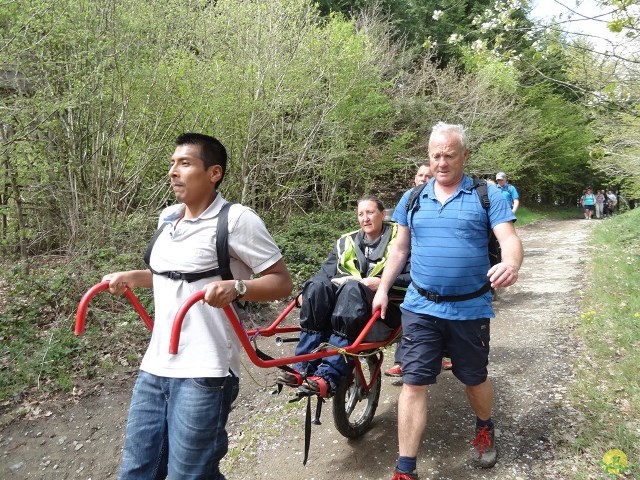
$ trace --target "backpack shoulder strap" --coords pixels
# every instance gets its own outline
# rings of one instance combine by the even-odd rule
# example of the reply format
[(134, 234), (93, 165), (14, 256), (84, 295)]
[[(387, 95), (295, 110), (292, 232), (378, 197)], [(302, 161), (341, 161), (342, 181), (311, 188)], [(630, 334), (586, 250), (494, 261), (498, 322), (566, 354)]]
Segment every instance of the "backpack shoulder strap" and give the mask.
[(154, 246), (158, 238), (166, 226), (170, 222), (164, 222), (156, 231), (152, 237), (145, 253), (144, 257), (144, 261), (148, 268), (154, 273), (156, 273), (150, 266), (150, 257)]
[(409, 212), (415, 208), (419, 208), (419, 199), (420, 195), (427, 184), (425, 183), (417, 186), (412, 189), (406, 204), (406, 211)]
[(474, 180), (474, 184), (471, 187), (471, 189), (476, 189), (478, 195), (482, 205), (485, 210), (488, 210), (490, 206), (490, 202), (488, 194), (488, 188), (486, 180)]
[(227, 202), (222, 207), (219, 213), (218, 220), (218, 224), (216, 236), (216, 249), (218, 261), (218, 267), (223, 280), (227, 280), (234, 279), (230, 269), (230, 259), (228, 245), (228, 211), (232, 204), (233, 203)]
[(417, 186), (412, 189), (408, 199), (406, 205), (407, 218), (409, 227), (412, 227), (412, 220), (415, 213), (419, 208), (420, 204), (420, 196), (427, 184), (425, 183)]
[(476, 190), (481, 203), (487, 214), (488, 224), (488, 234), (489, 238), (488, 249), (488, 253), (491, 266), (501, 262), (501, 247), (490, 225), (489, 215), (490, 201), (488, 193), (488, 186), (486, 180), (474, 180), (474, 183), (471, 188)]
[(191, 282), (204, 278), (220, 275), (223, 280), (229, 280), (233, 279), (230, 267), (230, 258), (228, 246), (228, 212), (232, 203), (227, 202), (221, 207), (218, 218), (218, 225), (216, 235), (216, 252), (218, 260), (218, 267), (213, 269), (202, 272), (191, 273), (177, 272), (172, 271), (168, 272), (158, 272), (152, 269), (150, 265), (150, 257), (154, 246), (159, 236), (169, 222), (165, 222), (154, 234), (150, 242), (144, 257), (145, 263), (152, 273), (165, 276), (174, 280), (184, 280)]

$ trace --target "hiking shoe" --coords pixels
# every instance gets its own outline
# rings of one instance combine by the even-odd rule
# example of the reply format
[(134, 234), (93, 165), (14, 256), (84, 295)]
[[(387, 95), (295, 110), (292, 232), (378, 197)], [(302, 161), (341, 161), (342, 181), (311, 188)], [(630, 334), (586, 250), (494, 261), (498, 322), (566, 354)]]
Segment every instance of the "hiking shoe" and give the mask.
[(311, 376), (306, 378), (304, 383), (301, 387), (304, 391), (315, 394), (323, 398), (329, 398), (333, 396), (335, 392), (335, 388), (330, 382), (323, 378), (318, 376)]
[(452, 363), (450, 358), (448, 357), (442, 357), (442, 370), (451, 370), (452, 368)]
[(297, 387), (301, 385), (303, 380), (302, 376), (298, 373), (294, 373), (283, 371), (276, 377), (276, 382), (284, 385), (293, 387)]
[(391, 480), (419, 480), (418, 476), (417, 471), (411, 472), (403, 472), (399, 471), (396, 467), (394, 474)]
[(386, 376), (395, 377), (401, 377), (402, 375), (402, 366), (399, 364), (395, 365), (384, 372)]
[(476, 430), (476, 435), (473, 444), (472, 460), (475, 466), (483, 468), (490, 468), (495, 465), (497, 458), (497, 451), (495, 445), (495, 433), (494, 428), (490, 429), (486, 426)]

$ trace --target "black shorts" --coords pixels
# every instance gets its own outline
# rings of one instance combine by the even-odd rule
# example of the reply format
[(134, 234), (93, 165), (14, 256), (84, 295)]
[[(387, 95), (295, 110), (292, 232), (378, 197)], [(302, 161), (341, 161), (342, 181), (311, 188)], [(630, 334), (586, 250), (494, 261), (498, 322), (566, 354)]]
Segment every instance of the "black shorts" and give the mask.
[(403, 329), (402, 344), (403, 353), (402, 360), (403, 382), (412, 385), (428, 385), (436, 383), (436, 377), (440, 373), (442, 357), (446, 351), (453, 364), (452, 372), (463, 384), (472, 386), (481, 384), (487, 379), (488, 373), (487, 368), (488, 364), (490, 333), (490, 322), (488, 318), (473, 320), (448, 320), (422, 314), (417, 314), (401, 308)]
[(586, 210), (595, 211), (595, 205), (585, 205), (584, 208)]

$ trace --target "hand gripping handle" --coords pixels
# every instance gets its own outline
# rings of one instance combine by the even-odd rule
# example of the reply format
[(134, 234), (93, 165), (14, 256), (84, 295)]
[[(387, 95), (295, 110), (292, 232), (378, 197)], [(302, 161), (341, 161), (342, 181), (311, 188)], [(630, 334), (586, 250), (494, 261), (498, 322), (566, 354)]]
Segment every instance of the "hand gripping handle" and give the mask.
[[(193, 294), (185, 300), (185, 301), (176, 313), (172, 327), (169, 350), (170, 354), (174, 355), (178, 353), (178, 348), (183, 321), (188, 311), (193, 305), (199, 301), (204, 300), (205, 290), (203, 290)], [(224, 312), (229, 320), (235, 332), (238, 336), (240, 338), (246, 337), (246, 333), (240, 323), (233, 307), (229, 304), (223, 308)]]

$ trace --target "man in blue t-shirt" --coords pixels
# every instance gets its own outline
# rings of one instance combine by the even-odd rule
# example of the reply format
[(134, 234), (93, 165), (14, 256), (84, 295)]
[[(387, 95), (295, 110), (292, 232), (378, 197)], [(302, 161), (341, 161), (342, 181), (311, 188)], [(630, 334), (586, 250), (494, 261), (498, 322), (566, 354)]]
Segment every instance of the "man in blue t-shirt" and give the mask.
[[(401, 306), (403, 333), (403, 385), (398, 404), (398, 424), (399, 456), (392, 480), (417, 480), (416, 457), (426, 423), (428, 386), (435, 383), (441, 368), (442, 352), (447, 351), (452, 359), (454, 375), (464, 384), (468, 400), (476, 416), (476, 435), (473, 442), (473, 462), (480, 467), (493, 467), (497, 458), (492, 417), (493, 389), (487, 370), (489, 350), (489, 319), (494, 316), (490, 289), (510, 286), (516, 282), (523, 257), (522, 245), (514, 227), (515, 216), (497, 187), (488, 186), (490, 205), (488, 211), (483, 207), (472, 179), (463, 173), (468, 154), (465, 127), (440, 122), (434, 126), (429, 141), (429, 156), (433, 178), (421, 192), (415, 207), (407, 209), (408, 195), (404, 195), (394, 212), (399, 231), (373, 302), (373, 311), (379, 308), (384, 319), (388, 303), (387, 293), (411, 251), (411, 283)], [(488, 256), (488, 228), (493, 230), (502, 248), (502, 261), (491, 268)]]
[(503, 172), (496, 173), (496, 182), (497, 186), (500, 190), (507, 201), (511, 208), (513, 213), (515, 214), (519, 206), (519, 195), (517, 189), (511, 184), (508, 181), (507, 175)]

